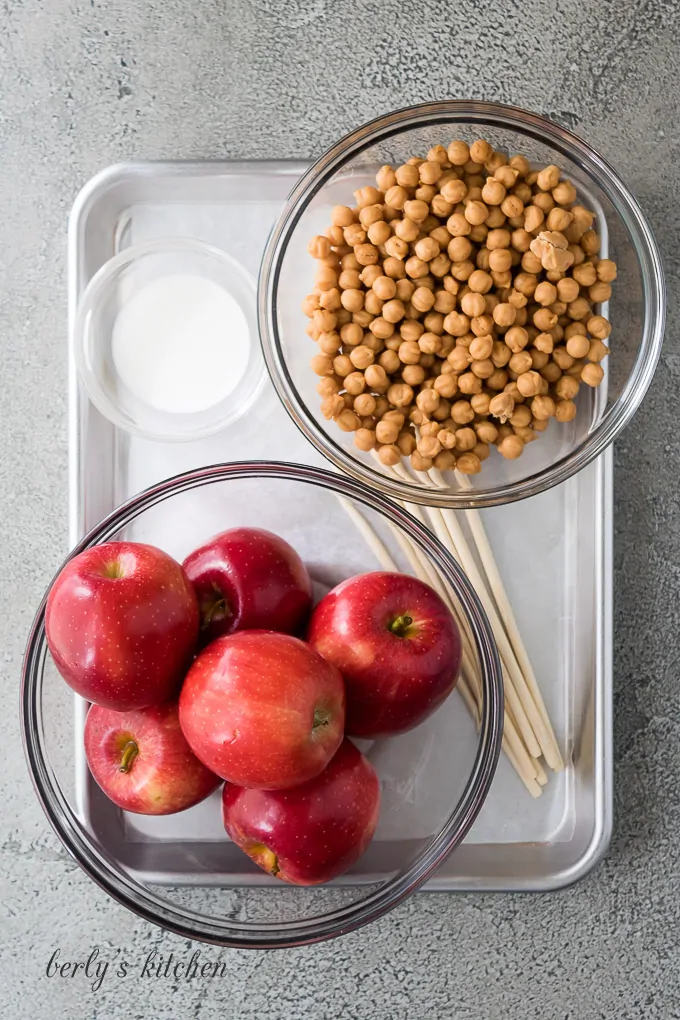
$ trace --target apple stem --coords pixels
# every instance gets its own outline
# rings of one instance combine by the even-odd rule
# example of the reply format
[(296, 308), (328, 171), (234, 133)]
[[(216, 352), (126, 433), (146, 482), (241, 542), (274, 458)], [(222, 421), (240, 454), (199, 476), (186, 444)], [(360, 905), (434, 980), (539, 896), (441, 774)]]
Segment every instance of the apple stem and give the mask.
[(130, 740), (126, 744), (123, 750), (121, 762), (118, 770), (122, 773), (126, 773), (130, 771), (131, 767), (139, 752), (138, 746), (134, 740)]
[(204, 604), (201, 608), (201, 630), (206, 630), (210, 625), (215, 617), (219, 616), (222, 618), (226, 618), (232, 615), (226, 599), (221, 597), (210, 603)]
[(124, 577), (124, 569), (121, 563), (116, 561), (111, 561), (105, 565), (104, 572), (104, 576), (110, 579), (119, 579)]
[(389, 625), (388, 629), (394, 634), (399, 637), (404, 637), (408, 629), (413, 624), (413, 619), (407, 615), (400, 615)]
[(321, 709), (316, 709), (314, 713), (313, 722), (313, 728), (314, 730), (320, 727), (328, 725), (330, 721), (330, 715), (328, 711)]

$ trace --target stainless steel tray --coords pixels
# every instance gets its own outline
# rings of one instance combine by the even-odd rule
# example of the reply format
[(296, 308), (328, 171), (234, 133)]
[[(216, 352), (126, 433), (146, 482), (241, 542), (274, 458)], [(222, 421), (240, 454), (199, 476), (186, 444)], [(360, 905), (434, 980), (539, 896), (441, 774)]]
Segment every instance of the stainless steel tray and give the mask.
[[(612, 451), (565, 484), (523, 503), (483, 511), (484, 521), (569, 767), (551, 779), (542, 797), (532, 801), (503, 757), (490, 795), (465, 844), (453, 854), (426, 888), (432, 890), (545, 890), (559, 888), (582, 876), (599, 861), (608, 846), (612, 820), (612, 749), (611, 726), (612, 672)], [(69, 241), (70, 325), (81, 292), (97, 269), (123, 246), (160, 236), (192, 236), (223, 247), (256, 275), (269, 230), (285, 198), (306, 164), (298, 162), (228, 162), (220, 163), (141, 163), (116, 166), (95, 177), (80, 193), (71, 216)], [(115, 428), (97, 412), (79, 385), (70, 349), (70, 539), (73, 543), (125, 498), (169, 475), (213, 462), (256, 456), (320, 464), (320, 458), (293, 426), (268, 383), (260, 406), (268, 421), (266, 449), (257, 447), (259, 433), (245, 422), (205, 441), (187, 444), (165, 444), (133, 438)], [(186, 822), (124, 815), (103, 797), (89, 775), (82, 750), (83, 703), (77, 699), (75, 721), (77, 803), (83, 819), (121, 860), (147, 880), (170, 884), (260, 885), (240, 853), (228, 858), (227, 868), (211, 868), (210, 861), (224, 838), (219, 822), (198, 810), (188, 838)]]

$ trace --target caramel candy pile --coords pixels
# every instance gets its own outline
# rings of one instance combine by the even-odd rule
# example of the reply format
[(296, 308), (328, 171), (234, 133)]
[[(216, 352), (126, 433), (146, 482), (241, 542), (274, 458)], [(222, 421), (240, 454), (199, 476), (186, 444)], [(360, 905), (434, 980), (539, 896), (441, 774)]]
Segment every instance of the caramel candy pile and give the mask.
[(303, 310), (310, 320), (307, 332), (319, 349), (311, 360), (324, 416), (349, 433), (360, 451), (376, 450), (383, 465), (395, 465), (405, 456), (417, 471), (457, 469), (466, 474), (478, 474), (493, 445), (508, 459), (516, 459), (551, 421), (569, 422), (577, 415), (576, 397), (582, 384), (593, 388), (601, 383), (611, 325), (595, 308), (609, 299), (617, 265), (598, 256), (600, 237), (593, 227), (594, 215), (577, 202), (576, 187), (552, 164), (536, 171), (523, 156), (506, 157), (481, 139), (469, 146), (458, 139), (396, 168), (384, 165), (376, 176), (377, 187), (366, 186), (355, 192), (356, 207), (336, 206), (326, 235), (313, 237), (307, 249), (318, 262), (314, 290), (304, 299)]

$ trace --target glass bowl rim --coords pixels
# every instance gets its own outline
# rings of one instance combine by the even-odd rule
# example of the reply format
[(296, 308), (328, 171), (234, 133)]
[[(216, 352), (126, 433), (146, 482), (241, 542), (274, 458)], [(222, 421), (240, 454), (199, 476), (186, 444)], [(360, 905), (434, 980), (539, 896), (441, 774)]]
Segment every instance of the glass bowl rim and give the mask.
[(98, 523), (71, 551), (64, 564), (83, 550), (107, 540), (137, 516), (166, 499), (193, 488), (230, 479), (281, 479), (315, 485), (374, 510), (408, 535), (427, 554), (460, 600), (480, 661), (480, 678), (484, 696), (475, 758), (462, 795), (445, 824), (408, 867), (362, 899), (324, 913), (299, 920), (248, 924), (206, 917), (195, 911), (180, 908), (111, 866), (106, 855), (84, 831), (58, 783), (53, 783), (49, 752), (46, 748), (41, 701), (44, 665), (47, 655), (44, 621), (48, 589), (39, 606), (30, 631), (22, 668), (21, 691), (21, 725), (25, 756), (38, 799), (59, 839), (85, 872), (112, 897), (141, 917), (181, 936), (231, 948), (270, 948), (299, 946), (325, 940), (355, 929), (380, 917), (421, 886), (467, 834), (484, 803), (498, 764), (503, 734), (503, 683), (500, 661), (487, 616), (473, 587), (454, 558), (428, 529), (391, 500), (356, 481), (326, 469), (283, 462), (250, 461), (218, 464), (173, 476), (133, 496)]
[[(211, 436), (225, 428), (249, 409), (263, 389), (266, 379), (264, 368), (251, 354), (243, 378), (247, 383), (247, 377), (253, 374), (246, 401), (234, 409), (231, 405), (203, 426), (181, 433), (141, 427), (127, 421), (123, 422), (116, 405), (91, 369), (85, 356), (85, 340), (88, 320), (93, 308), (121, 270), (148, 256), (187, 252), (193, 255), (202, 256), (220, 264), (232, 274), (240, 279), (253, 298), (253, 311), (243, 310), (253, 331), (251, 351), (257, 351), (257, 281), (251, 272), (239, 261), (220, 247), (196, 238), (177, 236), (166, 236), (136, 243), (119, 251), (104, 262), (91, 277), (77, 298), (72, 331), (72, 349), (78, 375), (92, 402), (106, 419), (129, 433), (151, 440), (178, 443), (196, 441)], [(215, 408), (208, 408), (205, 414), (210, 414)]]
[[(443, 100), (406, 107), (375, 118), (342, 137), (313, 163), (291, 192), (273, 228), (262, 259), (258, 287), (258, 325), (265, 363), (277, 395), (297, 427), (324, 457), (342, 471), (392, 497), (420, 504), (462, 509), (502, 505), (535, 495), (570, 478), (602, 453), (630, 421), (637, 410), (651, 382), (660, 355), (664, 333), (666, 306), (665, 282), (659, 249), (640, 205), (608, 162), (587, 142), (549, 119), (514, 106), (492, 102), (465, 100)], [(430, 126), (444, 121), (475, 123), (514, 130), (550, 146), (583, 168), (607, 196), (627, 229), (640, 267), (644, 311), (641, 342), (633, 368), (620, 395), (607, 413), (580, 444), (549, 467), (517, 481), (490, 488), (450, 490), (426, 488), (377, 471), (350, 454), (321, 428), (300, 396), (284, 361), (277, 317), (278, 288), (283, 261), (300, 219), (314, 196), (351, 159), (378, 142), (410, 130)]]

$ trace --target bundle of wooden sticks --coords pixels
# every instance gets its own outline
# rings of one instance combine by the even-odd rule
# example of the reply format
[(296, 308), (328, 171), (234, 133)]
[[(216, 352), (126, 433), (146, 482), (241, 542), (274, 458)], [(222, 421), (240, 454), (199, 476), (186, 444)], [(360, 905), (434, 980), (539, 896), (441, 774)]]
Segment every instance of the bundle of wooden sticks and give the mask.
[[(477, 555), (476, 559), (455, 510), (405, 503), (401, 504), (422, 524), (430, 528), (459, 563), (475, 590), (487, 614), (501, 660), (505, 695), (503, 749), (531, 796), (539, 797), (548, 779), (543, 763), (556, 773), (564, 768), (564, 762), (534, 672), (521, 636), (479, 512), (473, 509), (464, 511)], [(417, 546), (393, 525), (390, 529), (413, 574), (436, 589), (455, 613), (451, 597), (438, 573)], [(482, 703), (482, 693), (473, 650), (468, 637), (463, 630), (463, 663), (458, 688), (475, 722), (479, 726)], [(338, 498), (384, 569), (399, 570), (389, 551), (366, 519), (349, 500)], [(410, 475), (403, 463), (386, 469), (381, 463), (380, 468), (412, 483), (415, 477), (423, 484), (433, 487), (449, 487), (437, 469)], [(461, 486), (471, 487), (469, 479), (462, 475), (457, 475)]]

